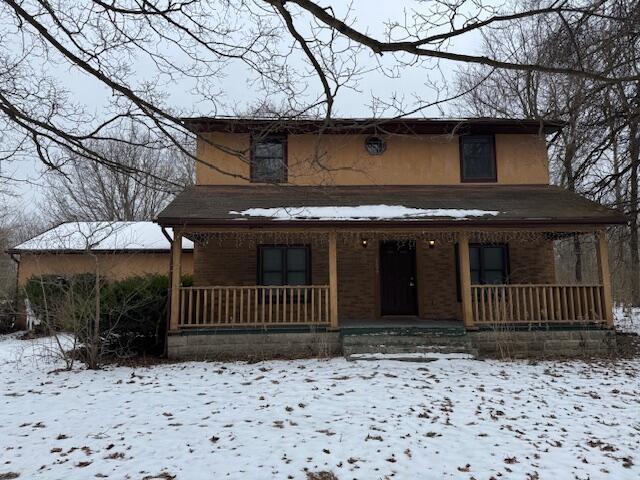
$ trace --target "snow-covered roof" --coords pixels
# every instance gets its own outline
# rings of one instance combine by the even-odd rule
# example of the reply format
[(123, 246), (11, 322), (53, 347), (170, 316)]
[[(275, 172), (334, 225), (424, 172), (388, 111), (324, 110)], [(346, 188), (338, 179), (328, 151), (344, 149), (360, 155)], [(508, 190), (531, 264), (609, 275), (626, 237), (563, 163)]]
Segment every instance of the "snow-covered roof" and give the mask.
[(263, 217), (278, 220), (307, 220), (311, 219), (333, 221), (349, 221), (419, 219), (429, 217), (443, 217), (455, 219), (465, 219), (469, 217), (495, 216), (501, 212), (493, 210), (467, 209), (437, 208), (433, 209), (411, 208), (400, 205), (390, 205), (378, 204), (376, 205), (341, 206), (328, 206), (318, 207), (310, 206), (267, 208), (252, 208), (239, 211), (229, 211), (233, 215), (240, 215), (244, 217)]
[(157, 222), (164, 226), (210, 225), (246, 228), (260, 227), (272, 223), (282, 226), (288, 223), (298, 227), (304, 224), (364, 225), (368, 222), (400, 226), (451, 226), (460, 224), (480, 226), (539, 224), (615, 224), (626, 223), (626, 218), (614, 211), (561, 188), (548, 185), (378, 185), (345, 186), (215, 185), (197, 185), (186, 188), (158, 215)]
[[(114, 221), (116, 222), (69, 222), (61, 224), (34, 237), (14, 247), (10, 251), (18, 253), (22, 251), (84, 251), (89, 249), (100, 251), (139, 250), (170, 250), (170, 243), (164, 235), (159, 225), (149, 221), (129, 222)], [(193, 249), (193, 243), (189, 240), (182, 238), (182, 249)], [(171, 229), (168, 229), (171, 236)]]

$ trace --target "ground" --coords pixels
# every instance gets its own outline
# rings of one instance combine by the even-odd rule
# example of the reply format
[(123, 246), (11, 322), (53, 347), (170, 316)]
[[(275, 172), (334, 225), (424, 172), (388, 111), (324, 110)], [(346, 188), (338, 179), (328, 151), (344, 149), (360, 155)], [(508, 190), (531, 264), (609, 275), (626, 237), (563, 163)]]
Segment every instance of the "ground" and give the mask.
[(640, 307), (628, 307), (617, 305), (614, 309), (614, 319), (616, 330), (620, 332), (640, 334)]
[(125, 478), (306, 479), (308, 473), (332, 472), (336, 477), (312, 475), (308, 478), (369, 479), (633, 479), (640, 478), (640, 359), (609, 363), (559, 362), (508, 362), (442, 358), (428, 363), (387, 360), (348, 362), (343, 359), (280, 361), (254, 363), (175, 363), (136, 368), (108, 367), (103, 370), (52, 371), (62, 364), (39, 353), (51, 339), (23, 341), (11, 335), (0, 338), (0, 478), (50, 479)]

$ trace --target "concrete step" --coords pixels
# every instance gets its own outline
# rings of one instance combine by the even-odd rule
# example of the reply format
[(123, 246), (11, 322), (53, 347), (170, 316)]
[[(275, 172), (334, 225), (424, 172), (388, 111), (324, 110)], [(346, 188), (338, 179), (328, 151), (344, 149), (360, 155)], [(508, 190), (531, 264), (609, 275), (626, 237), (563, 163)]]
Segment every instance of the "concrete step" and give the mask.
[(433, 362), (439, 360), (468, 359), (473, 359), (477, 356), (473, 354), (463, 353), (411, 353), (387, 354), (372, 353), (374, 354), (356, 354), (346, 355), (347, 361), (378, 361), (387, 360), (405, 362), (424, 363)]
[(469, 336), (445, 336), (445, 337), (426, 335), (388, 335), (368, 334), (366, 335), (350, 335), (342, 337), (343, 346), (358, 345), (375, 345), (398, 346), (436, 345), (457, 346), (471, 346)]
[(387, 354), (416, 353), (461, 354), (470, 354), (476, 356), (478, 352), (469, 345), (456, 346), (438, 345), (364, 345), (343, 345), (343, 354), (346, 356), (358, 354), (376, 354), (374, 353)]

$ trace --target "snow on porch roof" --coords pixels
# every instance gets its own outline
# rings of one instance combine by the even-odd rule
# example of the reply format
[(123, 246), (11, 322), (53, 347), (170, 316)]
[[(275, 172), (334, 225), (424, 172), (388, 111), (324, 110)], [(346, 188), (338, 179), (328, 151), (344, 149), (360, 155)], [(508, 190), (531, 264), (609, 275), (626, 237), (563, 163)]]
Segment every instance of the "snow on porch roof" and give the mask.
[[(139, 221), (141, 222), (71, 222), (63, 223), (32, 238), (20, 244), (9, 250), (9, 253), (70, 251), (85, 251), (89, 249), (97, 251), (169, 251), (170, 243), (164, 235), (160, 226), (152, 222)], [(192, 249), (193, 245), (191, 241), (184, 239), (182, 241), (183, 249)]]
[(242, 186), (200, 186), (187, 187), (158, 217), (157, 222), (162, 225), (232, 225), (236, 227), (246, 227), (277, 223), (282, 224), (363, 224), (367, 223), (427, 225), (462, 224), (486, 225), (529, 224), (617, 224), (626, 222), (626, 218), (612, 210), (561, 188), (547, 185), (527, 186), (504, 186), (500, 185), (464, 186), (285, 186), (252, 185)]

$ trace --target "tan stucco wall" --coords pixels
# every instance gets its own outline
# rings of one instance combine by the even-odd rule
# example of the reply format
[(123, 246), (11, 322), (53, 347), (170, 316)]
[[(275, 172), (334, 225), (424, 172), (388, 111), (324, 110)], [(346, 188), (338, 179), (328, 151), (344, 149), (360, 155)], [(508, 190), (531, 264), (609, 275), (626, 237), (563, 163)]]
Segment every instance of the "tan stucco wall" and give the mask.
[[(328, 135), (320, 136), (307, 134), (288, 136), (288, 166), (289, 183), (301, 185), (314, 185), (419, 184), (444, 185), (460, 183), (459, 137), (448, 135), (424, 135), (418, 136), (392, 135), (386, 136), (388, 150), (381, 156), (370, 156), (364, 148), (365, 135)], [(511, 134), (496, 134), (496, 151), (498, 184), (549, 184), (548, 163), (545, 139), (537, 135)], [(211, 133), (203, 135), (209, 142), (237, 151), (244, 152), (246, 161), (226, 153), (202, 140), (198, 142), (197, 156), (209, 165), (198, 163), (196, 168), (197, 184), (244, 184), (248, 182), (250, 171), (248, 162), (249, 156), (250, 136), (246, 134)], [(216, 171), (210, 164), (226, 172)]]
[[(68, 275), (95, 272), (95, 259), (88, 254), (24, 254), (20, 256), (20, 262), (18, 280), (19, 286), (23, 286), (31, 276), (48, 275)], [(113, 279), (121, 279), (127, 277), (152, 273), (168, 275), (170, 257), (168, 253), (105, 253), (97, 255), (101, 275)], [(183, 274), (193, 274), (193, 252), (183, 252), (182, 263)]]

